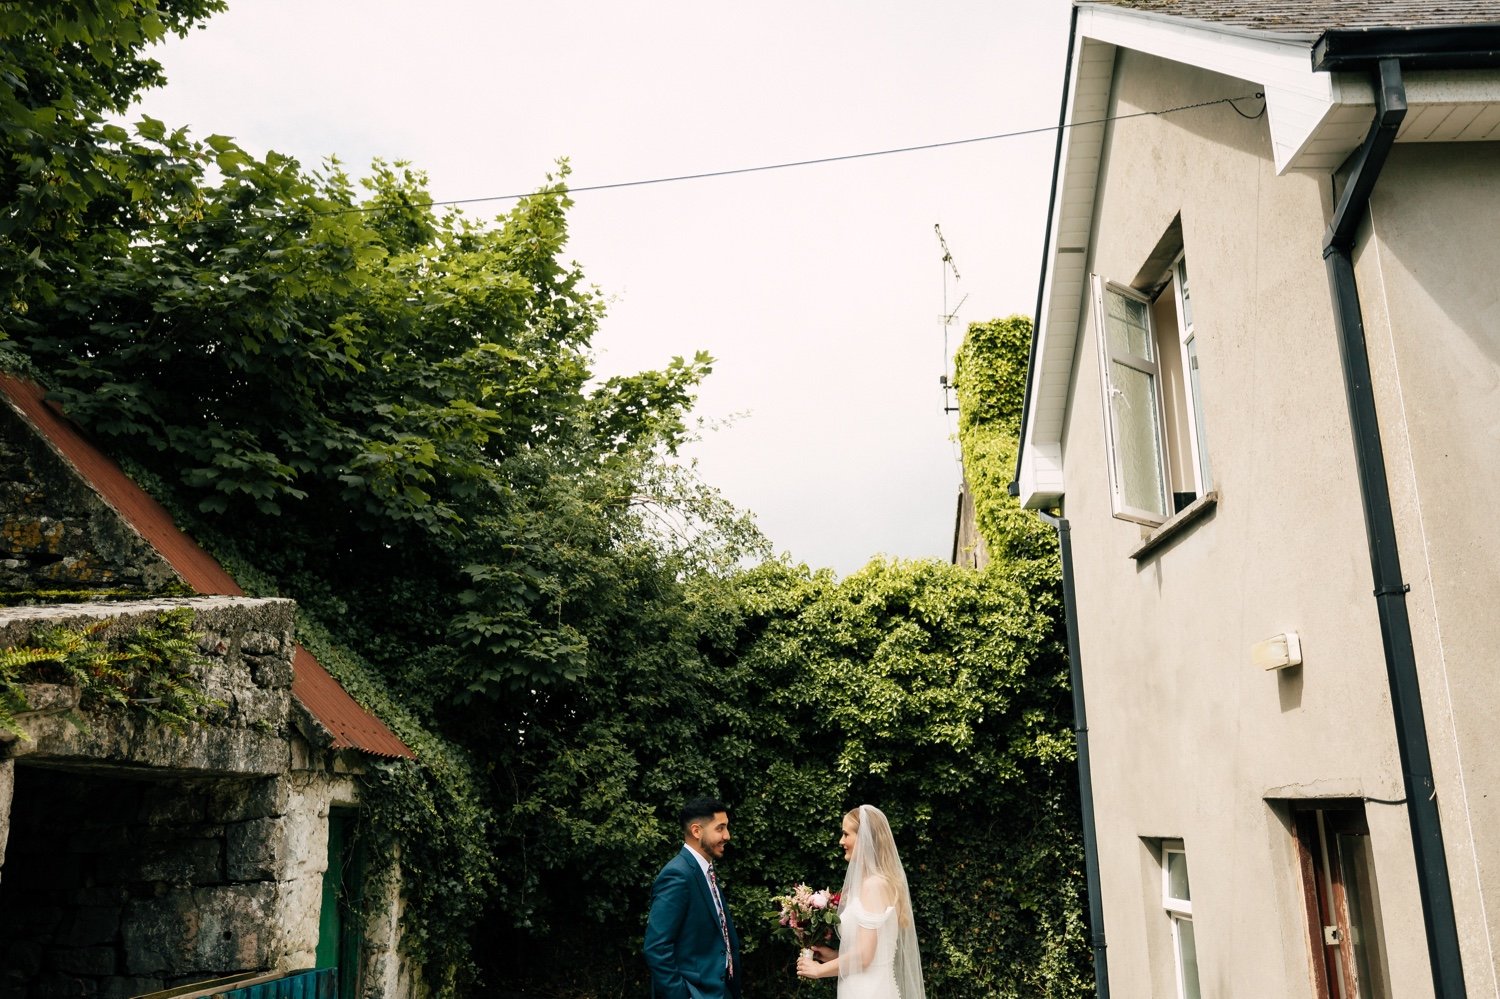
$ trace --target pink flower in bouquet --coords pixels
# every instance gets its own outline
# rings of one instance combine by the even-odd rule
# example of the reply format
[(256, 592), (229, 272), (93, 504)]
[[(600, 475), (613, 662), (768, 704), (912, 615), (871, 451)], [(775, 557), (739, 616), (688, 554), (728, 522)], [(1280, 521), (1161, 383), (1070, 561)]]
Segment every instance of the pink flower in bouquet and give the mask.
[(778, 912), (770, 914), (779, 926), (788, 927), (800, 948), (833, 944), (839, 917), (837, 910), (839, 895), (826, 889), (815, 891), (805, 884), (797, 884), (786, 894), (772, 899), (778, 906)]

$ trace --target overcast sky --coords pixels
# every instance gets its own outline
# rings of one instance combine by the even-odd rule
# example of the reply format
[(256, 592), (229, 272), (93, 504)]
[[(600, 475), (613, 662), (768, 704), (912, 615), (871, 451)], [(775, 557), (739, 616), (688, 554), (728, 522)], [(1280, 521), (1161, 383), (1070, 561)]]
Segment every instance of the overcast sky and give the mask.
[[(313, 165), (334, 154), (356, 173), (374, 157), (409, 160), (429, 174), (435, 200), (522, 194), (540, 185), (558, 157), (570, 158), (576, 187), (808, 160), (1045, 128), (1057, 122), (1068, 18), (1068, 0), (958, 2), (954, 0), (771, 0), (735, 7), (661, 0), (590, 0), (514, 3), (503, 0), (231, 0), (230, 9), (187, 38), (158, 48), (170, 84), (148, 95), (140, 110), (197, 134), (226, 133), (257, 154), (272, 148)], [(634, 371), (707, 349), (717, 360), (696, 413), (715, 423), (738, 417), (693, 448), (703, 476), (756, 518), (779, 552), (846, 574), (874, 555), (947, 558), (960, 479), (954, 431), (940, 384), (965, 323), (1034, 309), (1055, 137), (1046, 133), (885, 156), (576, 195), (568, 254), (611, 301), (596, 347), (599, 373)], [(944, 270), (934, 224), (940, 224), (958, 273)], [(511, 201), (467, 207), (486, 219), (510, 209)], [(959, 309), (945, 340), (944, 313)]]

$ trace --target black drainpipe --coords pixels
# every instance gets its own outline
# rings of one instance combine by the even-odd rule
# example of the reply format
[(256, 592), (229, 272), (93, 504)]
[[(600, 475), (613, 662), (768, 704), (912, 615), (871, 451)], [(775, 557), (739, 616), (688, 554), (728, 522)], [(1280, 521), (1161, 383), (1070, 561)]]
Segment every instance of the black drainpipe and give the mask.
[[(1076, 601), (1069, 522), (1039, 510), (1038, 515), (1058, 532), (1070, 679), (1073, 704), (1082, 831), (1096, 999), (1110, 999), (1096, 828), (1094, 813), (1088, 731), (1078, 638)], [(1060, 177), (1061, 156), (1067, 124), (1070, 79), (1077, 35), (1078, 6), (1071, 8), (1068, 42), (1048, 214), (1043, 242), (1044, 257), (1050, 244)], [(1039, 285), (1027, 371), (1034, 373), (1037, 361), (1038, 333), (1045, 291), (1046, 263)], [(1025, 440), (1030, 407), (1032, 384), (1029, 377), (1026, 384), (1020, 439)], [(1018, 496), (1022, 451), (1018, 447), (1015, 475), (1007, 490), (1012, 497)]]
[(1356, 231), (1367, 209), (1371, 192), (1408, 107), (1399, 59), (1380, 58), (1376, 78), (1376, 115), (1365, 141), (1352, 160), (1353, 166), (1326, 236), (1323, 253), (1328, 272), (1350, 416), (1381, 630), (1434, 988), (1437, 999), (1461, 999), (1466, 996), (1457, 929), (1405, 595), (1410, 587), (1403, 582), (1352, 254)]
[(1039, 517), (1056, 529), (1059, 543), (1068, 655), (1077, 748), (1077, 761), (1091, 939), (1097, 999), (1109, 999), (1106, 947), (1102, 906), (1085, 701), (1078, 644), (1076, 606), (1069, 522), (1039, 510)]

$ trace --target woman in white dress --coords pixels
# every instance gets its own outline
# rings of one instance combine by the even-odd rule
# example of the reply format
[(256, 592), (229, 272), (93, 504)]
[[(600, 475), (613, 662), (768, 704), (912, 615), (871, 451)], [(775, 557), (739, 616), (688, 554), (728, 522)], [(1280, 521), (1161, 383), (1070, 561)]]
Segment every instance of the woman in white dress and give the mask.
[(875, 806), (861, 805), (844, 815), (840, 842), (849, 865), (840, 900), (839, 946), (836, 953), (829, 947), (816, 948), (814, 957), (800, 957), (797, 966), (798, 975), (808, 978), (838, 977), (838, 999), (926, 999), (906, 877), (885, 815)]

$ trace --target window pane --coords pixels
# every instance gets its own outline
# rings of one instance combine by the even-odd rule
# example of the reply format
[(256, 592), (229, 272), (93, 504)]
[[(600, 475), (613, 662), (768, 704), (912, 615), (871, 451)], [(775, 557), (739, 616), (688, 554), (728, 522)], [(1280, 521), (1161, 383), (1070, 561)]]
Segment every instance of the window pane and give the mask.
[(1104, 295), (1107, 311), (1106, 323), (1107, 345), (1111, 355), (1126, 354), (1150, 360), (1155, 357), (1149, 333), (1148, 316), (1148, 306), (1142, 302), (1106, 289)]
[(1191, 330), (1193, 326), (1193, 315), (1185, 259), (1178, 262), (1178, 278), (1180, 290), (1182, 317), (1181, 322), (1183, 328)]
[(1212, 488), (1211, 467), (1206, 442), (1201, 388), (1199, 378), (1199, 366), (1196, 348), (1196, 336), (1188, 339), (1186, 344), (1189, 384), (1194, 416), (1194, 424), (1199, 464), (1200, 490), (1205, 492)]
[(1117, 362), (1110, 362), (1111, 414), (1115, 431), (1117, 477), (1123, 501), (1126, 506), (1165, 517), (1166, 511), (1161, 445), (1157, 425), (1157, 391), (1154, 376)]
[(1200, 990), (1193, 922), (1188, 919), (1178, 919), (1176, 923), (1183, 999), (1200, 999), (1201, 994)]
[(1373, 866), (1370, 860), (1368, 837), (1363, 835), (1344, 834), (1335, 837), (1350, 920), (1350, 938), (1358, 977), (1360, 999), (1377, 999), (1387, 994), (1383, 986), (1383, 966), (1380, 954), (1380, 936), (1374, 910)]
[(1184, 901), (1190, 901), (1191, 897), (1185, 853), (1177, 851), (1167, 851), (1164, 856), (1167, 873), (1167, 894), (1168, 898)]

